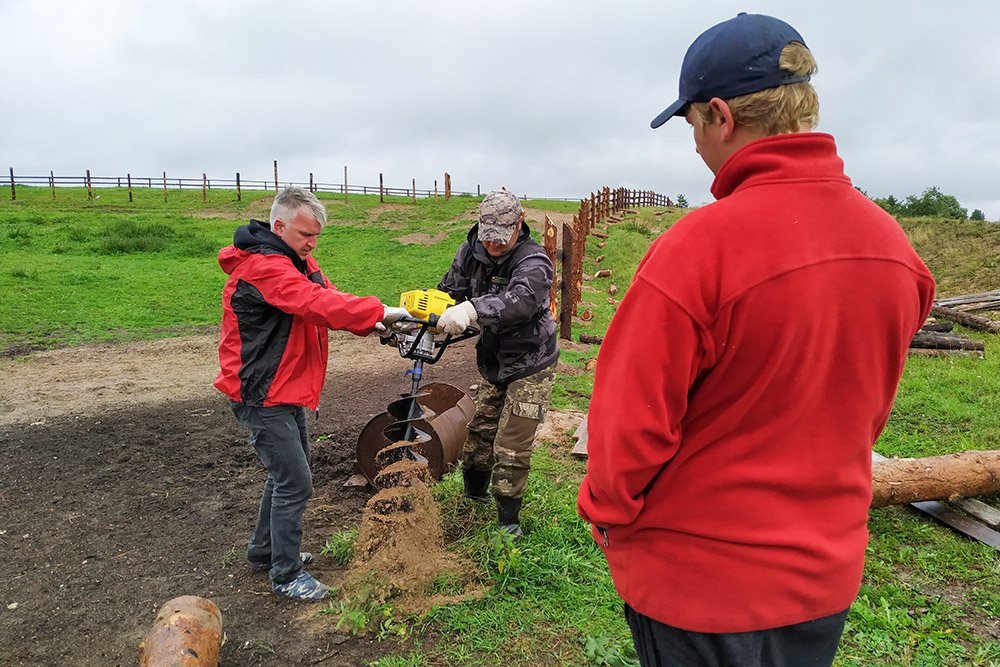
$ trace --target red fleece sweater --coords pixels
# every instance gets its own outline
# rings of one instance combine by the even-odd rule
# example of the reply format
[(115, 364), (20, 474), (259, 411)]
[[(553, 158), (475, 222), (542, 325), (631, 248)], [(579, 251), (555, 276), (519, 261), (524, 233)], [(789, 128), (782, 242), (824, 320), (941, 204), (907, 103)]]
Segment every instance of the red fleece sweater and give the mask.
[(850, 185), (831, 135), (795, 133), (756, 140), (733, 154), (720, 169), (711, 191), (720, 201), (689, 213), (650, 246), (601, 346), (588, 421), (588, 470), (579, 492), (578, 509), (604, 550), (619, 594), (634, 610), (674, 627), (701, 632), (741, 632), (784, 626), (843, 611), (856, 596), (862, 576), (871, 490), (871, 448), (888, 418), (910, 339), (926, 318), (933, 300), (934, 280), (893, 219)]

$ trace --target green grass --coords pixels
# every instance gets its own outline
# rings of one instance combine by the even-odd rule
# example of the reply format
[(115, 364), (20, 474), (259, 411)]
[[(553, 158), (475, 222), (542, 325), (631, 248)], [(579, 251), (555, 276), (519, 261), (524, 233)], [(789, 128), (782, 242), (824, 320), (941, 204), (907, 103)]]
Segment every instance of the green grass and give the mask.
[[(49, 189), (19, 187), (17, 201), (0, 201), (0, 347), (5, 352), (99, 341), (178, 335), (197, 327), (217, 326), (220, 315), (219, 295), (225, 278), (215, 261), (218, 248), (231, 242), (235, 227), (250, 218), (267, 219), (271, 192), (246, 191), (239, 203), (233, 191), (211, 190), (205, 203), (199, 191), (168, 191), (134, 188), (132, 203), (125, 188), (94, 190), (101, 198), (88, 201), (85, 188), (58, 189), (55, 202)], [(399, 651), (376, 662), (382, 667), (473, 664), (634, 665), (631, 641), (605, 562), (575, 510), (575, 495), (586, 465), (568, 457), (569, 442), (545, 444), (535, 455), (523, 513), (526, 537), (513, 545), (498, 545), (492, 538), (495, 509), (460, 500), (460, 475), (451, 473), (435, 489), (451, 548), (472, 559), (488, 591), (486, 598), (435, 609), (424, 618), (398, 617), (387, 604), (356, 608), (341, 600), (330, 606), (331, 619), (399, 644)], [(874, 509), (870, 515), (871, 537), (861, 593), (851, 609), (836, 665), (930, 666), (937, 665), (1000, 667), (1000, 560), (996, 551), (960, 536), (908, 507)], [(390, 197), (383, 206), (376, 195), (321, 195), (331, 218), (315, 254), (330, 279), (342, 290), (395, 302), (401, 291), (435, 285), (475, 217), (476, 198), (454, 197), (450, 202)], [(893, 412), (876, 449), (888, 456), (930, 456), (972, 449), (993, 449), (1000, 440), (1000, 345), (997, 336), (962, 330), (986, 343), (986, 360), (909, 358)], [(941, 297), (995, 289), (1000, 250), (1000, 226), (970, 221), (902, 220), (909, 239), (934, 272)], [(584, 274), (610, 268), (612, 277), (585, 281), (594, 290), (582, 293), (594, 313), (591, 322), (574, 321), (572, 333), (604, 334), (617, 305), (606, 302), (613, 284), (620, 300), (629, 288), (634, 268), (652, 240), (676, 221), (682, 212), (655, 206), (605, 228), (610, 237), (603, 248), (590, 236)], [(557, 376), (552, 408), (587, 410), (594, 374), (583, 369), (599, 348), (567, 345), (560, 359), (578, 371)], [(358, 532), (350, 530), (331, 536), (323, 553), (346, 564)], [(576, 212), (579, 202), (527, 202), (526, 206), (564, 212)], [(440, 593), (454, 593), (459, 582), (446, 578), (434, 583)]]

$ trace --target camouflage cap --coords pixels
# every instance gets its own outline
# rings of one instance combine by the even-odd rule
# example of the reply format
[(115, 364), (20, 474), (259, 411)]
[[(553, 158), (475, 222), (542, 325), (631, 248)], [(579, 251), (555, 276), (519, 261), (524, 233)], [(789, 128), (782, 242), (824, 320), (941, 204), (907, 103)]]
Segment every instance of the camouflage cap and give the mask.
[(522, 211), (520, 203), (515, 194), (505, 190), (496, 190), (489, 193), (485, 196), (479, 208), (479, 223), (478, 236), (479, 240), (497, 243), (506, 243), (511, 239), (515, 229), (520, 221)]

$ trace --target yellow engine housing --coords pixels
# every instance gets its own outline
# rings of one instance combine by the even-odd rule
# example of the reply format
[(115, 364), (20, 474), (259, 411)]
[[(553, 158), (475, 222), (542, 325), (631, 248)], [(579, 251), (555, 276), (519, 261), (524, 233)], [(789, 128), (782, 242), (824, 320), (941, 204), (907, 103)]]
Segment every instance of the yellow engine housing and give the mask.
[(404, 308), (415, 318), (427, 320), (431, 314), (439, 316), (444, 312), (446, 308), (455, 304), (455, 300), (448, 294), (442, 291), (434, 289), (419, 289), (402, 293), (400, 299), (400, 306)]

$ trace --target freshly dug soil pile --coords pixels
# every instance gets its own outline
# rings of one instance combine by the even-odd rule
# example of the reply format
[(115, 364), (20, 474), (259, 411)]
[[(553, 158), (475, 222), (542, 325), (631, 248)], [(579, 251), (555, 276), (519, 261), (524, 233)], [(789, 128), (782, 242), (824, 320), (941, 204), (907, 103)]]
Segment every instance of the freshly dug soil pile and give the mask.
[[(409, 459), (403, 459), (384, 468), (375, 479), (377, 486), (385, 486), (368, 501), (364, 510), (359, 535), (354, 548), (354, 556), (341, 590), (348, 600), (382, 603), (393, 599), (393, 607), (404, 613), (426, 613), (433, 606), (479, 596), (483, 593), (482, 587), (470, 585), (476, 570), (468, 560), (445, 550), (439, 513), (428, 485), (433, 482), (426, 465)], [(435, 583), (447, 580), (452, 591), (457, 580), (464, 589), (460, 594), (445, 596), (435, 589)], [(385, 449), (397, 449), (405, 447), (411, 443), (399, 442)]]

